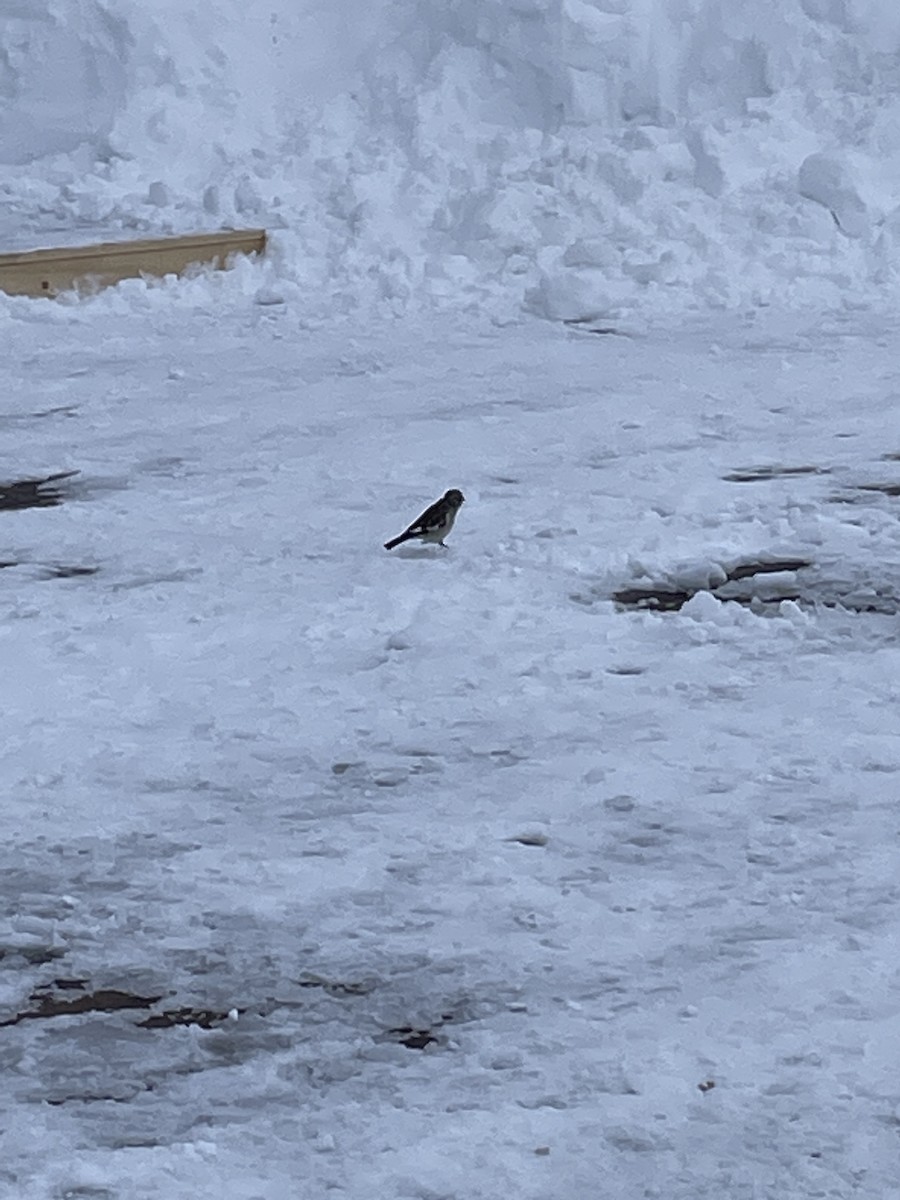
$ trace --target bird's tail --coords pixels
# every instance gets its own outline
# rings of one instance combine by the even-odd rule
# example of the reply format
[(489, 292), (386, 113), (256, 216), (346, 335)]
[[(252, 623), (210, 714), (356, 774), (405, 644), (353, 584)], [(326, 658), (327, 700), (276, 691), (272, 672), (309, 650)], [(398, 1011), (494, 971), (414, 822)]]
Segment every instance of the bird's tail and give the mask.
[(383, 547), (387, 550), (390, 550), (407, 541), (412, 539), (415, 535), (407, 531), (395, 538), (385, 543)]

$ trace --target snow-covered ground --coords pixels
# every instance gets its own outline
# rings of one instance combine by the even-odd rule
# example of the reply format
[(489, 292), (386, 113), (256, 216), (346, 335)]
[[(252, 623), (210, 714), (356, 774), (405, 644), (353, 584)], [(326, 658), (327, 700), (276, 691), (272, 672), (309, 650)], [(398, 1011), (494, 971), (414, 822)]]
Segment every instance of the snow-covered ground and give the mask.
[[(893, 0), (271, 0), (263, 7), (240, 0), (0, 0), (0, 251), (152, 232), (262, 224), (273, 234), (267, 262), (155, 287), (131, 280), (90, 301), (0, 301), (0, 1200), (895, 1200), (900, 1176), (900, 725), (900, 353), (899, 9)], [(449, 486), (467, 497), (447, 547), (381, 547)]]
[[(0, 512), (0, 591), (0, 706), (4, 722), (0, 968), (0, 1194), (13, 1200), (148, 1199), (581, 1200), (591, 1197), (739, 1200), (894, 1196), (900, 1147), (898, 892), (900, 501), (871, 486), (898, 484), (898, 329), (867, 314), (811, 318), (742, 314), (675, 325), (634, 322), (606, 335), (541, 323), (309, 324), (288, 305), (253, 305), (227, 275), (213, 308), (209, 283), (113, 294), (80, 307), (19, 301), (4, 320), (2, 457), (10, 478), (78, 469), (57, 506)], [(446, 549), (380, 547), (449, 485), (468, 497)], [(623, 610), (610, 595), (637, 585), (700, 589), (679, 612)], [(759, 602), (721, 602), (710, 593), (736, 565), (806, 560), (811, 566), (725, 586)], [(138, 1025), (163, 1012), (186, 1024)]]

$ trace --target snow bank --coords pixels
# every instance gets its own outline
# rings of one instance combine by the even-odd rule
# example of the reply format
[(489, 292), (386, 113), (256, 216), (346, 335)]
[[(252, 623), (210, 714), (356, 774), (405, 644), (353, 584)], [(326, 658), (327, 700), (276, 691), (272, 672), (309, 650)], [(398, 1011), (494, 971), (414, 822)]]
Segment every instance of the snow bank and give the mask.
[(281, 228), (279, 270), (303, 292), (332, 307), (377, 303), (395, 311), (428, 300), (504, 309), (526, 306), (551, 318), (586, 319), (635, 305), (675, 307), (778, 302), (830, 304), (869, 299), (893, 290), (898, 268), (900, 125), (896, 52), (900, 46), (900, 11), (892, 0), (757, 0), (752, 6), (705, 0), (273, 0), (263, 7), (227, 0), (199, 7), (168, 0), (0, 0), (0, 234), (21, 244), (54, 224), (166, 230), (239, 223)]

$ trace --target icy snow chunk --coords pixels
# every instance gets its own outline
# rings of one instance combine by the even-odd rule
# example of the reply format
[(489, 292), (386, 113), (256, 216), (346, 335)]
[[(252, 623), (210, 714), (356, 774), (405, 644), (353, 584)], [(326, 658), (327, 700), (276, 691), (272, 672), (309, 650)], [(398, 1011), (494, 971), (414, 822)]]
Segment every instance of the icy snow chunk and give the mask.
[(652, 283), (667, 283), (675, 278), (676, 263), (674, 254), (669, 249), (661, 253), (657, 258), (649, 259), (644, 253), (637, 251), (628, 251), (623, 257), (622, 268), (624, 273), (639, 283), (644, 285)]
[(780, 601), (779, 608), (779, 615), (793, 624), (798, 625), (805, 625), (809, 624), (809, 618), (795, 601), (788, 599)]
[(798, 174), (798, 190), (801, 195), (818, 203), (829, 209), (840, 230), (846, 235), (853, 238), (865, 236), (869, 229), (869, 220), (865, 204), (858, 192), (846, 163), (837, 157), (820, 153), (815, 153), (808, 156), (801, 165)]
[(537, 287), (527, 295), (527, 305), (534, 314), (551, 320), (568, 321), (591, 321), (607, 316), (616, 311), (618, 302), (607, 285), (608, 279), (598, 270), (583, 269), (562, 271), (551, 275), (544, 275)]
[(358, 760), (356, 761), (335, 761), (331, 767), (332, 773), (338, 777), (356, 768), (360, 768), (365, 766), (364, 762)]
[(234, 205), (237, 212), (242, 215), (247, 216), (255, 215), (261, 208), (261, 199), (257, 190), (249, 176), (245, 175), (239, 181), (234, 191)]
[(373, 774), (373, 780), (376, 786), (382, 788), (391, 788), (399, 786), (408, 780), (409, 773), (405, 768), (384, 768)]
[(709, 139), (701, 132), (694, 130), (688, 132), (686, 136), (687, 146), (694, 161), (694, 181), (709, 197), (718, 198), (724, 190), (725, 176), (719, 158), (709, 147)]
[(723, 621), (723, 611), (724, 605), (709, 591), (698, 591), (681, 609), (682, 614), (698, 622), (709, 622), (717, 624), (730, 623), (727, 619)]
[(549, 842), (549, 836), (544, 830), (534, 827), (524, 829), (517, 834), (511, 836), (506, 840), (526, 846), (533, 847), (545, 847)]
[(563, 260), (564, 266), (576, 268), (610, 268), (616, 265), (618, 257), (612, 245), (607, 240), (579, 238), (570, 244), (564, 252)]
[(623, 1151), (642, 1152), (658, 1152), (669, 1148), (671, 1144), (668, 1138), (654, 1130), (636, 1125), (612, 1127), (605, 1132), (606, 1139), (616, 1148)]
[(52, 942), (56, 927), (54, 920), (25, 914), (13, 918), (8, 924), (0, 925), (0, 937), (7, 948), (30, 948)]
[(604, 807), (611, 811), (619, 813), (625, 813), (633, 811), (635, 804), (635, 800), (633, 796), (626, 794), (619, 794), (608, 798), (604, 802)]
[(480, 1063), (483, 1067), (498, 1071), (514, 1070), (522, 1067), (525, 1058), (520, 1051), (509, 1051), (496, 1054), (482, 1056)]
[(613, 43), (627, 34), (625, 15), (617, 12), (603, 11), (583, 0), (567, 0), (561, 7), (565, 22), (564, 27), (563, 52), (567, 65), (581, 71), (597, 73), (598, 66), (603, 63), (608, 44)]
[(159, 180), (155, 180), (149, 186), (148, 191), (147, 202), (151, 205), (162, 208), (167, 207), (170, 203), (170, 196), (169, 191), (165, 184)]
[(721, 563), (701, 559), (693, 562), (687, 561), (678, 564), (672, 575), (672, 583), (680, 589), (688, 591), (699, 589), (714, 589), (723, 585), (728, 580), (728, 574)]
[(272, 307), (282, 305), (286, 303), (285, 297), (283, 291), (270, 285), (263, 285), (256, 292), (254, 298), (254, 303), (259, 306), (264, 307)]
[(184, 1152), (186, 1155), (202, 1159), (207, 1159), (216, 1157), (219, 1152), (219, 1148), (215, 1142), (208, 1140), (203, 1139), (190, 1143), (186, 1143), (184, 1147)]

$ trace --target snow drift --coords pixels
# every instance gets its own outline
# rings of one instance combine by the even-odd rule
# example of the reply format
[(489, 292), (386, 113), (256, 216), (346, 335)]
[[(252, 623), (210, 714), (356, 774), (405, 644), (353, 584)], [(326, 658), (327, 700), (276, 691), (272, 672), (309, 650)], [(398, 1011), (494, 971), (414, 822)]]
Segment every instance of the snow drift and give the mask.
[(524, 305), (553, 318), (583, 319), (637, 304), (672, 307), (778, 302), (829, 304), (882, 298), (894, 288), (898, 269), (900, 142), (900, 11), (891, 0), (761, 0), (738, 6), (723, 0), (276, 0), (262, 7), (226, 0), (197, 9), (171, 0), (0, 0), (0, 164), (0, 229), (17, 240), (49, 223), (158, 230), (257, 222), (281, 230), (279, 267), (286, 279), (333, 307), (378, 303), (394, 311), (429, 300), (509, 309)]

